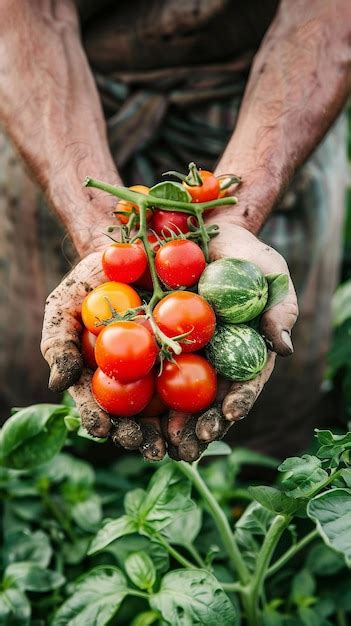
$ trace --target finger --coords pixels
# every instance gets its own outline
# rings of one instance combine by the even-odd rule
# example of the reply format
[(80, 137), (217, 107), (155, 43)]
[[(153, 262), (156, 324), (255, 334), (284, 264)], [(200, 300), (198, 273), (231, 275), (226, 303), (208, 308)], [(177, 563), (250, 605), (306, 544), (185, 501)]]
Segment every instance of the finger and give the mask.
[(199, 440), (196, 434), (196, 429), (197, 417), (194, 416), (190, 418), (185, 426), (178, 448), (178, 452), (180, 459), (189, 462), (193, 462), (197, 460), (201, 455), (206, 448), (207, 444)]
[(223, 413), (226, 420), (234, 421), (238, 421), (242, 419), (247, 415), (263, 388), (270, 376), (273, 370), (276, 356), (275, 352), (269, 352), (267, 362), (265, 367), (259, 375), (253, 380), (242, 382), (236, 382), (232, 384), (229, 392), (223, 401), (222, 408)]
[(160, 418), (140, 418), (139, 422), (142, 434), (142, 442), (140, 448), (140, 450), (146, 460), (153, 461), (162, 460), (166, 452), (166, 446), (164, 438), (162, 434)]
[(298, 308), (295, 290), (291, 280), (289, 277), (289, 290), (288, 294), (284, 300), (267, 311), (262, 316), (260, 325), (262, 334), (271, 344), (274, 351), (281, 356), (287, 356), (293, 354), (293, 346), (291, 338), (291, 331), (297, 319), (298, 313)]
[(93, 398), (91, 391), (91, 384), (92, 372), (85, 368), (78, 382), (69, 388), (69, 392), (75, 402), (77, 410), (81, 416), (82, 424), (90, 435), (101, 438), (107, 437), (111, 428), (111, 423), (109, 415), (98, 406)]
[(212, 442), (220, 437), (224, 429), (225, 419), (223, 415), (221, 410), (217, 407), (211, 407), (204, 413), (199, 417), (196, 424), (195, 431), (196, 435), (200, 441), (208, 443)]
[(80, 262), (49, 296), (46, 303), (43, 326), (41, 346), (41, 351), (51, 370), (49, 382), (49, 387), (54, 391), (62, 391), (72, 385), (79, 379), (83, 366), (83, 361), (80, 351), (80, 341), (81, 325), (80, 316), (82, 303), (86, 295), (104, 279), (100, 265), (101, 253), (95, 253)]
[(176, 461), (180, 461), (181, 460), (179, 455), (178, 448), (169, 443), (168, 442), (167, 451), (170, 458)]
[(131, 418), (112, 418), (111, 438), (115, 445), (119, 445), (123, 448), (129, 450), (138, 450), (142, 444), (143, 438), (140, 426), (136, 421)]
[(167, 422), (167, 439), (172, 445), (177, 447), (179, 444), (186, 424), (191, 417), (191, 413), (183, 413), (174, 411), (170, 411)]

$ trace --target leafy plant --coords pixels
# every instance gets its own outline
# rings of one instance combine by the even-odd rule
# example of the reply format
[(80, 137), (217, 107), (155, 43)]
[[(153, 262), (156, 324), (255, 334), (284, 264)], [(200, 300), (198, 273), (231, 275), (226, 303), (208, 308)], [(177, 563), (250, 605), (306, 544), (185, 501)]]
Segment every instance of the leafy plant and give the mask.
[[(133, 626), (204, 625), (290, 626), (346, 624), (351, 612), (350, 574), (351, 550), (351, 468), (349, 464), (351, 433), (336, 435), (329, 431), (315, 431), (319, 447), (316, 453), (287, 459), (282, 463), (244, 449), (231, 450), (224, 442), (212, 444), (199, 463), (189, 464), (165, 460), (157, 468), (134, 457), (123, 458), (110, 466), (98, 469), (62, 450), (63, 446), (77, 444), (79, 436), (84, 434), (74, 407), (57, 405), (38, 405), (17, 411), (2, 428), (0, 449), (2, 464), (0, 483), (3, 513), (2, 578), (0, 594), (0, 622), (6, 625), (18, 624), (40, 626), (129, 624)], [(242, 467), (252, 465), (279, 469), (277, 485), (246, 485), (241, 476)]]

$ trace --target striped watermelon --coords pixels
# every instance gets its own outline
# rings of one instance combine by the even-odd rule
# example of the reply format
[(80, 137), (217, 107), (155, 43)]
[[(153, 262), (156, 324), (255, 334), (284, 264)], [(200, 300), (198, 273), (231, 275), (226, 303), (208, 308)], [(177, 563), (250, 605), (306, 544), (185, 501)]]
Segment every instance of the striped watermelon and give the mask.
[(259, 315), (265, 307), (268, 297), (268, 283), (261, 271), (255, 264), (243, 260), (228, 258), (223, 258), (209, 264), (204, 271), (199, 282), (198, 291), (209, 303), (214, 310), (218, 318), (225, 322), (234, 323), (248, 322)]
[(252, 328), (246, 325), (218, 324), (214, 335), (206, 347), (206, 356), (216, 369), (218, 373), (228, 379), (235, 381), (244, 381), (253, 379), (265, 366), (267, 359), (267, 350), (266, 345), (261, 335)]

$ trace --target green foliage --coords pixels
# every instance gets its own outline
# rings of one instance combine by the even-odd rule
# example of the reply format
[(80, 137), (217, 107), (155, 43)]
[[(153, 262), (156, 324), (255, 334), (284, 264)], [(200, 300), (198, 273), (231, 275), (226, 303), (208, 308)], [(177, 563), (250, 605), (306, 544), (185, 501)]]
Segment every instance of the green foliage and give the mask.
[[(5, 625), (76, 626), (84, 625), (139, 626), (243, 625), (292, 626), (310, 625), (331, 626), (341, 613), (347, 621), (351, 614), (351, 575), (348, 569), (351, 559), (351, 468), (349, 464), (350, 433), (335, 434), (330, 431), (316, 431), (319, 448), (315, 454), (289, 458), (279, 465), (279, 461), (242, 448), (232, 450), (222, 442), (212, 444), (201, 462), (192, 466), (167, 460), (156, 467), (130, 455), (100, 470), (62, 450), (62, 439), (52, 435), (64, 426), (66, 442), (72, 443), (80, 428), (73, 408), (43, 405), (18, 411), (4, 428), (0, 482), (3, 512), (2, 581), (0, 585), (0, 623)], [(275, 485), (247, 485), (240, 474), (245, 466), (279, 469), (279, 479)], [(37, 453), (38, 437), (43, 449)]]
[(268, 299), (264, 309), (266, 311), (278, 304), (287, 297), (289, 286), (289, 278), (287, 274), (269, 274), (265, 276), (268, 283)]

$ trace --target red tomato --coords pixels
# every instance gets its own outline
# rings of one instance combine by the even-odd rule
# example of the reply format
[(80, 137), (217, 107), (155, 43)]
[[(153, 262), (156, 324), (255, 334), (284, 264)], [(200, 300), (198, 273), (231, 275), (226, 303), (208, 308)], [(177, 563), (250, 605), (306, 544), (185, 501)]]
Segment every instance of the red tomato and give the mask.
[(108, 279), (112, 281), (119, 281), (123, 283), (131, 283), (136, 281), (144, 272), (147, 266), (147, 256), (143, 245), (127, 243), (114, 243), (105, 250), (102, 257), (102, 267)]
[(189, 233), (188, 220), (190, 217), (195, 225), (197, 222), (195, 217), (185, 213), (162, 210), (158, 209), (154, 211), (152, 222), (152, 229), (158, 234), (166, 237), (170, 235), (170, 230), (176, 232)]
[(157, 417), (166, 414), (168, 411), (168, 407), (164, 404), (159, 395), (155, 392), (149, 404), (142, 411), (139, 416), (141, 418), (148, 418)]
[(212, 309), (205, 299), (198, 295), (191, 292), (179, 291), (168, 295), (157, 304), (154, 310), (154, 318), (159, 328), (169, 337), (173, 337), (191, 331), (185, 339), (193, 341), (190, 343), (180, 342), (182, 347), (183, 352), (192, 352), (200, 349), (205, 346), (214, 334), (216, 320), (215, 315)]
[(217, 383), (216, 372), (210, 363), (203, 357), (197, 354), (182, 354), (175, 357), (173, 362), (169, 361), (165, 362), (161, 375), (157, 377), (156, 384), (157, 390), (163, 402), (172, 409), (177, 411), (195, 413), (204, 410), (215, 400), (217, 388)]
[(96, 326), (99, 322), (111, 318), (111, 306), (119, 313), (123, 314), (130, 308), (134, 308), (141, 305), (141, 301), (140, 297), (134, 289), (128, 285), (123, 284), (119, 282), (106, 282), (96, 288), (87, 295), (82, 304), (82, 319), (84, 324), (89, 331), (96, 335), (100, 333), (105, 326)]
[(143, 378), (130, 383), (124, 383), (110, 378), (104, 374), (99, 367), (95, 372), (92, 379), (92, 390), (94, 398), (100, 407), (112, 415), (123, 417), (129, 417), (138, 414), (147, 406), (151, 399), (154, 391), (154, 377), (152, 372)]
[(81, 339), (81, 349), (85, 365), (91, 369), (95, 370), (98, 367), (95, 358), (94, 350), (96, 341), (96, 335), (92, 334), (87, 328), (83, 328)]
[(206, 262), (204, 255), (200, 247), (192, 240), (172, 240), (160, 247), (156, 254), (155, 261), (155, 265), (157, 273), (161, 280), (169, 287), (175, 289), (182, 286), (189, 287), (196, 284), (205, 268)]
[[(119, 211), (124, 211), (130, 214), (134, 209), (139, 214), (139, 207), (135, 204), (131, 202), (124, 200), (120, 200), (117, 205), (116, 210)], [(131, 190), (145, 195), (149, 193), (149, 187), (142, 185), (134, 185), (128, 188)], [(127, 224), (129, 219), (129, 215), (117, 214), (119, 221), (123, 224)], [(152, 210), (149, 208), (147, 208), (146, 213), (146, 221), (149, 222), (152, 217)], [(139, 221), (137, 221), (137, 225), (139, 225)]]
[(95, 351), (96, 362), (103, 372), (109, 377), (118, 379), (120, 382), (127, 383), (140, 379), (147, 375), (155, 363), (158, 352), (156, 341), (149, 331), (143, 326), (133, 321), (117, 321), (105, 327), (99, 335), (96, 342)]
[(199, 170), (200, 177), (203, 183), (202, 185), (191, 186), (183, 182), (183, 184), (186, 189), (190, 194), (193, 202), (205, 202), (217, 199), (220, 193), (220, 184), (218, 180), (215, 175), (211, 172), (204, 170)]

